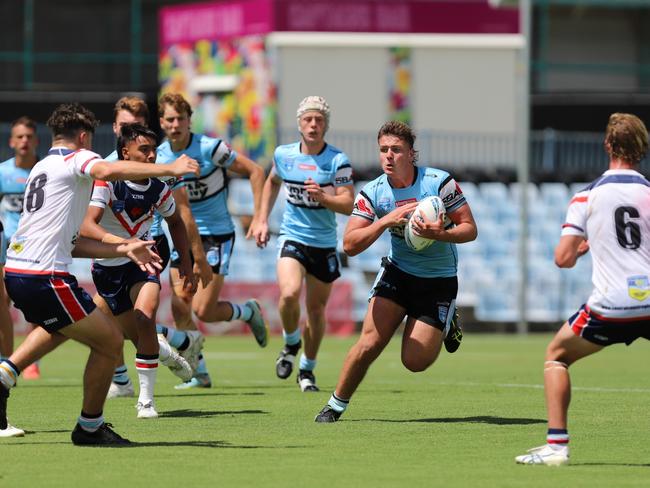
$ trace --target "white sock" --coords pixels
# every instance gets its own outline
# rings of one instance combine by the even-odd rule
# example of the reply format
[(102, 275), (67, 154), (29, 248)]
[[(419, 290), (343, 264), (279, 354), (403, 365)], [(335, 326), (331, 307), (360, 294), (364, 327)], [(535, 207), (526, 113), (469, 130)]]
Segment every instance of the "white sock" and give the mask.
[(136, 354), (136, 368), (139, 380), (140, 388), (138, 402), (144, 405), (153, 401), (154, 388), (158, 367), (158, 355), (144, 355)]

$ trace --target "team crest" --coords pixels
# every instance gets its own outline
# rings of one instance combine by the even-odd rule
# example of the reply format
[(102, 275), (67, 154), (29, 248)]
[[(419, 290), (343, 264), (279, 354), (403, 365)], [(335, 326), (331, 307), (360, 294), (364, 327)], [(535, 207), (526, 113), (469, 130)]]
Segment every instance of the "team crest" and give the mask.
[(120, 213), (124, 211), (125, 205), (125, 201), (121, 200), (114, 200), (111, 204), (112, 210), (116, 213)]
[(287, 171), (291, 171), (294, 167), (295, 161), (293, 158), (287, 158), (283, 160), (282, 159), (282, 164)]
[(628, 278), (628, 293), (630, 297), (634, 299), (639, 301), (643, 301), (650, 297), (650, 281), (647, 275), (639, 275), (637, 276), (633, 276)]
[(449, 308), (446, 304), (438, 304), (438, 316), (440, 323), (445, 324), (446, 325)]

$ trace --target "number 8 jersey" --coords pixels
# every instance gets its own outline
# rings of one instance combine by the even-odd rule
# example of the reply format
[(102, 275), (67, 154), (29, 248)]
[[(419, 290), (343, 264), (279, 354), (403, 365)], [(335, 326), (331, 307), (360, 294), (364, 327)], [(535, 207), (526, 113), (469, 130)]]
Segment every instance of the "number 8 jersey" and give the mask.
[(650, 219), (650, 182), (635, 170), (609, 170), (574, 196), (570, 202), (561, 236), (570, 235), (581, 236), (588, 240), (593, 263), (593, 291), (586, 304), (599, 315), (611, 318), (632, 318), (650, 315)]
[(93, 182), (89, 172), (92, 166), (101, 159), (100, 155), (87, 150), (76, 150), (56, 147), (51, 149), (46, 157), (35, 165), (31, 171), (26, 187), (23, 211), (17, 229), (12, 238), (7, 254), (6, 272), (45, 275), (57, 273), (67, 273), (68, 266), (72, 261), (71, 254), (78, 236), (80, 226), (88, 208)]

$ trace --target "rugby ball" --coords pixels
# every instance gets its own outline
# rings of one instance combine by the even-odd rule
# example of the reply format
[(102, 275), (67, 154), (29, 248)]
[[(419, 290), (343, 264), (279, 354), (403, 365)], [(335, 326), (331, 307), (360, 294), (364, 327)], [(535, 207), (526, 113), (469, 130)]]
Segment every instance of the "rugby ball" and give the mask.
[(435, 240), (422, 237), (416, 234), (413, 229), (413, 225), (414, 219), (418, 219), (422, 221), (420, 214), (424, 215), (428, 220), (437, 220), (439, 216), (446, 213), (443, 201), (439, 196), (431, 196), (425, 198), (419, 202), (416, 208), (411, 215), (405, 229), (404, 235), (405, 241), (408, 247), (416, 251), (420, 251), (427, 248), (435, 242)]

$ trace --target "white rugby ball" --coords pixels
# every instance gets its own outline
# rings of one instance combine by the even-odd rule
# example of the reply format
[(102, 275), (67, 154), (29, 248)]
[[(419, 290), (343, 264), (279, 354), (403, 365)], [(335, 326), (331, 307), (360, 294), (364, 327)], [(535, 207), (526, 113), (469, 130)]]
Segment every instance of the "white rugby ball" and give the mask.
[(439, 216), (446, 213), (443, 201), (439, 196), (431, 196), (425, 198), (418, 203), (418, 205), (411, 215), (405, 229), (404, 235), (405, 241), (408, 247), (416, 251), (420, 251), (427, 248), (435, 242), (435, 240), (422, 237), (416, 234), (413, 229), (413, 225), (414, 219), (418, 219), (422, 221), (420, 214), (424, 215), (429, 220), (437, 220)]

